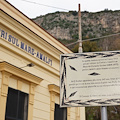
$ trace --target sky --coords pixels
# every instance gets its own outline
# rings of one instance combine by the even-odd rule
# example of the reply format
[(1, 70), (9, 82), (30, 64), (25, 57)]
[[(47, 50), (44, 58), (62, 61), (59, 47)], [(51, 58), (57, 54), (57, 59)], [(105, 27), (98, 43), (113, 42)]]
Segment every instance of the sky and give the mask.
[(78, 4), (82, 5), (81, 6), (81, 11), (97, 12), (100, 11), (107, 9), (110, 10), (120, 10), (120, 0), (6, 0), (10, 3), (23, 13), (28, 17), (30, 18), (34, 18), (38, 16), (43, 15), (50, 13), (57, 12), (55, 11), (60, 11), (67, 12), (72, 10), (74, 11), (78, 11)]

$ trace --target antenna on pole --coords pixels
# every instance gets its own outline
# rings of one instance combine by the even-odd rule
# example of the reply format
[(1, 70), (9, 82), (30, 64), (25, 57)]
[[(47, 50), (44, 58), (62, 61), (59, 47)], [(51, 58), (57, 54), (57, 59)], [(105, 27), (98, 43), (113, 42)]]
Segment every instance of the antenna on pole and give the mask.
[(79, 34), (78, 32), (79, 37), (79, 41), (78, 39), (79, 43), (78, 52), (81, 53), (83, 52), (82, 47), (82, 36), (81, 23), (81, 15), (80, 4), (78, 4), (78, 30)]

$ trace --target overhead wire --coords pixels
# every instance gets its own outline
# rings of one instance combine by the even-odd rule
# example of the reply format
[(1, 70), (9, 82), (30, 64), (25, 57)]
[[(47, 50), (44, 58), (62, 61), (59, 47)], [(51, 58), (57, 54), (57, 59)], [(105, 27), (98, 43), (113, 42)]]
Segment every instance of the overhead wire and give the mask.
[[(44, 6), (53, 8), (58, 9), (70, 11), (68, 9), (62, 8), (57, 7), (44, 4), (39, 4), (41, 3), (34, 2), (27, 0), (22, 0), (20, 1), (25, 1), (26, 2), (35, 4)], [(116, 35), (119, 35), (120, 33), (115, 33), (117, 34), (113, 34), (109, 35), (96, 38), (94, 38), (82, 40), (82, 42), (95, 40), (104, 38)], [(79, 40), (77, 41), (66, 45), (67, 47), (71, 45), (75, 44), (79, 42)]]
[(35, 4), (44, 6), (53, 8), (58, 9), (70, 11), (68, 9), (57, 7), (48, 5), (35, 2), (34, 2), (27, 0), (22, 0), (20, 1), (25, 1), (26, 2)]
[[(113, 34), (105, 36), (100, 36), (102, 37), (88, 39), (82, 40), (82, 42), (89, 41), (98, 40), (96, 39), (101, 39), (113, 36), (118, 35), (120, 34), (120, 33), (115, 33), (117, 34)], [(65, 45), (68, 46), (69, 46), (79, 42), (79, 40), (78, 41)]]

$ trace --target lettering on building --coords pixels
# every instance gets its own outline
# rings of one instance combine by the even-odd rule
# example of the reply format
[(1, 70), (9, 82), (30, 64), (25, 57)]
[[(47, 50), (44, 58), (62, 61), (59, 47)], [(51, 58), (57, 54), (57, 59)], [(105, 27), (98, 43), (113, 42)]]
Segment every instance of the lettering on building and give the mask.
[(52, 60), (39, 51), (37, 51), (32, 47), (31, 46), (26, 44), (13, 36), (9, 34), (5, 31), (1, 29), (0, 30), (0, 37), (12, 44), (23, 50), (28, 53), (39, 59), (52, 66)]

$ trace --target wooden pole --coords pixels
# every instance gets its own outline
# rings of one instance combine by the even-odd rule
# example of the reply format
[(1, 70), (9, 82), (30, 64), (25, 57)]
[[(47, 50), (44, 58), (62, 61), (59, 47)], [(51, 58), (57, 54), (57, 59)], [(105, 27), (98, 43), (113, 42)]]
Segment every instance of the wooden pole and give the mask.
[[(82, 45), (82, 34), (81, 30), (82, 32), (81, 27), (81, 17), (80, 4), (78, 6), (78, 30), (79, 34), (78, 32), (79, 38), (78, 42), (79, 41), (78, 53), (82, 53), (83, 52)], [(85, 107), (80, 107), (80, 120), (85, 120)]]
[(82, 36), (81, 23), (81, 16), (80, 3), (78, 6), (78, 25), (79, 29), (78, 27), (79, 37), (79, 41), (78, 39), (79, 43), (78, 52), (81, 53), (83, 52), (82, 47)]

